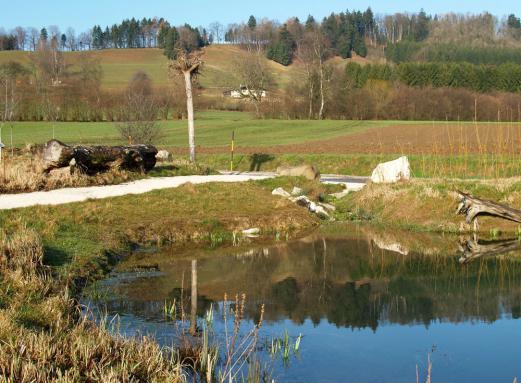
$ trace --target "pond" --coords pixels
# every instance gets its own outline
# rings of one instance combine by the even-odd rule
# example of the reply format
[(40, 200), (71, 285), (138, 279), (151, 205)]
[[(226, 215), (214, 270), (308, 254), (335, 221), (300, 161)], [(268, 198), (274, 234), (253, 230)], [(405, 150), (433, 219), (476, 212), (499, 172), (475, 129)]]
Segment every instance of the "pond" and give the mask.
[[(126, 336), (152, 335), (163, 345), (172, 346), (178, 327), (174, 321), (165, 320), (165, 302), (190, 302), (192, 294), (198, 298), (194, 309), (201, 323), (208, 310), (213, 310), (215, 332), (224, 332), (223, 315), (224, 295), (232, 301), (237, 293), (246, 295), (243, 328), (248, 329), (259, 320), (261, 304), (265, 304), (260, 337), (267, 345), (273, 337), (281, 337), (286, 331), (292, 343), (302, 334), (300, 348), (286, 361), (279, 357), (269, 364), (272, 377), (281, 382), (411, 382), (427, 380), (430, 359), (432, 382), (510, 382), (521, 375), (521, 357), (517, 350), (521, 343), (521, 253), (519, 241), (479, 241), (471, 238), (393, 233), (362, 226), (341, 225), (329, 227), (300, 240), (277, 242), (269, 246), (255, 245), (210, 250), (146, 252), (134, 253), (99, 287), (109, 292), (101, 304), (108, 314), (119, 316), (118, 331)], [(192, 290), (192, 276), (197, 278)]]

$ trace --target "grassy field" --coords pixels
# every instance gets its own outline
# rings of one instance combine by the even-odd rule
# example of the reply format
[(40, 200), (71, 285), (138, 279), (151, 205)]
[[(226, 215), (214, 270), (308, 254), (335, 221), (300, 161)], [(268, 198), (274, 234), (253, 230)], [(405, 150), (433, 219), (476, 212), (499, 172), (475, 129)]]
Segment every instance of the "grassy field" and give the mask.
[[(476, 179), (474, 178), (486, 179), (516, 177), (521, 176), (521, 160), (505, 156), (483, 155), (455, 156), (435, 155), (408, 155), (411, 166), (413, 177), (421, 178)], [(328, 153), (317, 154), (289, 153), (287, 154), (267, 154), (266, 160), (261, 162), (255, 161), (254, 155), (246, 154), (236, 154), (234, 158), (234, 170), (247, 171), (251, 170), (274, 171), (280, 166), (296, 166), (306, 163), (316, 165), (322, 174), (326, 173), (370, 176), (373, 170), (379, 163), (396, 159), (399, 154), (332, 154)], [(230, 154), (204, 154), (199, 156), (199, 161), (212, 169), (228, 169), (230, 165)]]
[[(153, 85), (159, 87), (167, 86), (169, 82), (168, 71), (168, 62), (161, 49), (149, 48), (139, 48), (137, 49), (111, 49), (87, 52), (93, 56), (99, 59), (103, 70), (102, 87), (107, 90), (120, 90), (126, 87), (134, 74), (138, 71), (145, 71), (153, 81)], [(234, 75), (236, 63), (247, 53), (239, 47), (232, 45), (215, 45), (204, 48), (204, 66), (199, 80), (200, 84), (210, 92), (214, 89), (220, 91), (224, 89), (238, 86), (238, 81)], [(293, 77), (302, 73), (303, 69), (298, 60), (293, 64), (287, 67), (266, 59), (265, 63), (269, 69), (272, 78), (274, 82), (273, 91), (288, 84)], [(0, 64), (9, 61), (16, 61), (27, 65), (30, 61), (30, 52), (12, 51), (0, 51)], [(331, 61), (334, 66), (343, 66), (349, 61), (363, 62), (368, 61), (358, 57), (351, 59), (343, 59), (335, 56)], [(81, 59), (83, 52), (64, 52), (67, 62), (73, 65)]]
[[(103, 72), (102, 87), (107, 90), (119, 90), (125, 88), (132, 77), (138, 71), (145, 71), (153, 81), (153, 85), (159, 87), (167, 86), (169, 82), (168, 71), (168, 62), (161, 49), (149, 49), (111, 49), (90, 52), (90, 54), (99, 59)], [(204, 59), (205, 63), (199, 81), (202, 86), (209, 89), (216, 88), (220, 89), (238, 86), (234, 73), (235, 63), (247, 53), (236, 46), (230, 45), (207, 46), (204, 50)], [(287, 84), (293, 75), (301, 72), (298, 64), (286, 67), (266, 59), (266, 63), (275, 83), (275, 88)], [(26, 64), (30, 63), (29, 52), (11, 51), (0, 51), (0, 64), (9, 61), (16, 61)], [(74, 65), (82, 56), (83, 52), (64, 52), (67, 61)]]
[[(282, 165), (295, 165), (303, 163), (315, 163), (323, 173), (334, 173), (368, 175), (379, 162), (390, 160), (399, 155), (407, 155), (411, 161), (414, 177), (491, 178), (509, 177), (521, 175), (521, 126), (517, 123), (464, 123), (397, 121), (293, 120), (268, 120), (256, 119), (244, 112), (205, 111), (197, 113), (196, 132), (199, 159), (203, 164), (213, 169), (228, 169), (230, 165), (229, 154), (231, 135), (235, 131), (235, 152), (234, 166), (235, 170), (273, 170)], [(3, 125), (2, 140), (9, 148), (11, 144), (11, 130), (13, 146), (23, 148), (27, 143), (42, 144), (54, 137), (69, 144), (127, 144), (120, 136), (115, 123), (107, 122), (90, 123), (64, 122), (16, 122), (12, 125)], [(187, 124), (185, 120), (159, 121), (163, 127), (164, 137), (157, 143), (157, 147), (171, 149), (177, 158), (185, 156), (187, 149)]]
[[(390, 125), (394, 122), (328, 120), (322, 121), (280, 120), (262, 120), (254, 119), (249, 113), (235, 112), (224, 112), (211, 111), (197, 113), (196, 130), (196, 139), (197, 145), (205, 147), (225, 146), (230, 144), (232, 132), (235, 130), (237, 145), (244, 146), (266, 147), (287, 144), (303, 143), (320, 139), (334, 138), (365, 130), (365, 129)], [(12, 129), (14, 147), (20, 147), (28, 143), (44, 143), (54, 137), (67, 143), (88, 144), (119, 144), (124, 143), (120, 136), (115, 124), (108, 122), (93, 123), (63, 122), (15, 122)], [(164, 137), (158, 144), (159, 146), (174, 147), (185, 147), (188, 141), (187, 128), (187, 122), (183, 120), (160, 121), (164, 129)], [(11, 126), (5, 126), (2, 133), (2, 141), (10, 147), (11, 139)]]

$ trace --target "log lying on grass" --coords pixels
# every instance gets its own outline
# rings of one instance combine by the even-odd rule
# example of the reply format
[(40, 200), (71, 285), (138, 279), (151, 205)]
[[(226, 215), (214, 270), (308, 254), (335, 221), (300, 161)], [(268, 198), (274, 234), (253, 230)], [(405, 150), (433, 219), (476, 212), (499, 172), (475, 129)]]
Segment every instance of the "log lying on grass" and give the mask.
[(51, 140), (46, 145), (43, 152), (43, 157), (45, 165), (44, 169), (46, 173), (53, 169), (65, 167), (69, 166), (73, 169), (77, 169), (82, 173), (90, 175), (116, 168), (146, 172), (150, 171), (155, 166), (157, 150), (154, 146), (148, 145), (116, 146), (69, 146), (57, 140)]
[(458, 207), (457, 214), (466, 215), (466, 222), (469, 224), (473, 222), (478, 216), (492, 216), (516, 222), (521, 223), (521, 210), (514, 209), (508, 206), (496, 203), (492, 201), (476, 198), (468, 194), (458, 191), (461, 198), (461, 200)]

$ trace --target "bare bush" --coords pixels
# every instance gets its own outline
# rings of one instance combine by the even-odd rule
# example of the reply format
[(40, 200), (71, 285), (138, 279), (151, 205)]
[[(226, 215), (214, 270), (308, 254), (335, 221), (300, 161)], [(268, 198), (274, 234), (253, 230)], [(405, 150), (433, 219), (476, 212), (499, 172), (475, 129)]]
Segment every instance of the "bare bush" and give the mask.
[(159, 110), (159, 106), (152, 94), (151, 80), (146, 73), (138, 71), (128, 86), (120, 117), (121, 122), (117, 124), (118, 129), (123, 139), (128, 140), (130, 144), (152, 144), (162, 137), (162, 132), (160, 124), (157, 121)]

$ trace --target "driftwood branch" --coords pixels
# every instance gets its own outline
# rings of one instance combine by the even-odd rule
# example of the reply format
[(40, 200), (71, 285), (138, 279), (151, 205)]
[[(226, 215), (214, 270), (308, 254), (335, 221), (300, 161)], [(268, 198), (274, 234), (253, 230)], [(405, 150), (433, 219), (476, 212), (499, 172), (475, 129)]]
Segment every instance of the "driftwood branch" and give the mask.
[(457, 191), (461, 198), (461, 200), (458, 206), (457, 214), (464, 215), (466, 216), (466, 222), (469, 224), (473, 222), (478, 216), (490, 216), (504, 219), (516, 222), (521, 223), (521, 210), (518, 210), (505, 205), (499, 204), (495, 202), (474, 197), (469, 194)]
[(43, 152), (43, 157), (45, 164), (45, 171), (48, 172), (53, 169), (61, 168), (69, 166), (76, 169), (85, 174), (94, 174), (108, 170), (112, 168), (119, 168), (144, 172), (151, 170), (155, 166), (156, 162), (157, 149), (153, 146), (149, 145), (115, 146), (69, 146), (57, 140), (51, 140), (46, 145)]

